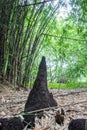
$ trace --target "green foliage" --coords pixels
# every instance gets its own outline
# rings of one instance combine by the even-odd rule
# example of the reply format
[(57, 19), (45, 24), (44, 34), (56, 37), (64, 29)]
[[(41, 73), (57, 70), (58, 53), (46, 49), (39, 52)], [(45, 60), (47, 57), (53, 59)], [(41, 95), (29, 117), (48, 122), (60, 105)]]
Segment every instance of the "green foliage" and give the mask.
[[(85, 80), (86, 82), (87, 78), (87, 44), (87, 35), (86, 37), (87, 32), (86, 21), (85, 16), (87, 16), (85, 12), (86, 12), (86, 6), (83, 1), (79, 2), (72, 0), (71, 3), (72, 9), (68, 17), (63, 18), (59, 19), (55, 18), (53, 24), (49, 25), (49, 33), (46, 35), (45, 33), (45, 38), (44, 40), (45, 44), (43, 52), (46, 55), (48, 63), (48, 81), (51, 82), (59, 82), (62, 80), (64, 80), (68, 82), (72, 81), (77, 82), (80, 80), (82, 81)], [(85, 6), (84, 8), (82, 7)], [(50, 34), (52, 35), (47, 35)], [(84, 18), (84, 22), (83, 20)], [(81, 11), (78, 11), (79, 10)]]
[(48, 87), (53, 89), (53, 88), (57, 89), (58, 88), (68, 89), (72, 89), (75, 88), (73, 89), (78, 88), (83, 88), (83, 87), (87, 88), (87, 83), (77, 82), (73, 82), (65, 84), (61, 83), (62, 84), (56, 83), (50, 83), (49, 82)]
[[(9, 82), (14, 84), (15, 86), (18, 82), (18, 84), (24, 84), (22, 85), (26, 86), (30, 83), (28, 82), (34, 82), (36, 75), (39, 63), (43, 54), (44, 55), (46, 56), (48, 72), (48, 82), (54, 83), (52, 82), (58, 83), (57, 86), (59, 86), (59, 83), (62, 81), (66, 82), (66, 84), (60, 84), (63, 85), (66, 89), (66, 85), (68, 88), (68, 83), (69, 83), (69, 87), (74, 85), (69, 82), (75, 82), (75, 86), (77, 87), (76, 82), (83, 81), (87, 82), (87, 28), (86, 23), (87, 25), (87, 19), (86, 21), (87, 15), (87, 1), (85, 0), (80, 0), (78, 1), (74, 0), (70, 0), (67, 4), (67, 1), (60, 0), (55, 3), (55, 1), (49, 1), (49, 2), (38, 0), (33, 0), (24, 2), (19, 0), (9, 0), (11, 1), (5, 0), (1, 0), (0, 3), (0, 15), (1, 13), (0, 20), (0, 36), (1, 40), (0, 49), (1, 49), (0, 54), (0, 76), (2, 72), (5, 79), (6, 78)], [(61, 13), (64, 9), (65, 12)], [(3, 10), (4, 7), (4, 12)]]

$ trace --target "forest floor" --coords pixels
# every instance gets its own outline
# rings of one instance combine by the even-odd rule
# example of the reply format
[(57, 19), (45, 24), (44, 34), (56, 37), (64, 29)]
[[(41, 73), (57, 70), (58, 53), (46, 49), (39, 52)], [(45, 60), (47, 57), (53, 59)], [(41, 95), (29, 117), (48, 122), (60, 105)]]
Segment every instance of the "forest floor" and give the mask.
[[(50, 126), (50, 130), (54, 130), (54, 126), (55, 128), (55, 130), (67, 130), (68, 124), (70, 120), (70, 119), (83, 118), (87, 118), (87, 89), (85, 88), (80, 88), (78, 89), (49, 89), (49, 91), (53, 93), (53, 96), (54, 98), (57, 102), (58, 103), (58, 107), (53, 110), (49, 110), (49, 112), (47, 112), (47, 116), (45, 120), (45, 122), (43, 118), (42, 125), (43, 127), (49, 124)], [(24, 106), (29, 93), (30, 89), (26, 90), (22, 88), (20, 90), (16, 90), (12, 89), (11, 88), (4, 85), (4, 86), (0, 88), (0, 118), (3, 117), (8, 117), (8, 118), (23, 111), (24, 110)], [(65, 112), (65, 118), (64, 125), (60, 126), (56, 123), (56, 126), (53, 122), (53, 120), (52, 118), (55, 114), (56, 111), (61, 109), (62, 108), (63, 108)], [(44, 122), (46, 123), (43, 123)]]

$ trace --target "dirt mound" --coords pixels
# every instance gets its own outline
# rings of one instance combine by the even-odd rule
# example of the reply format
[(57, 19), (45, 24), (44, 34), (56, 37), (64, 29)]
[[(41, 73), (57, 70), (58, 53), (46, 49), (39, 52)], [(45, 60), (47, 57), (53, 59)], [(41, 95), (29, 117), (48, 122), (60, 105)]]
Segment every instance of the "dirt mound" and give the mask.
[[(57, 104), (55, 100), (54, 101), (52, 93), (49, 93), (47, 85), (47, 70), (45, 57), (42, 57), (41, 63), (40, 64), (38, 70), (37, 76), (32, 89), (29, 94), (27, 101), (25, 105), (25, 107), (24, 111), (27, 112), (36, 110), (45, 108), (55, 106), (57, 106)], [(34, 115), (27, 116), (23, 116), (25, 117), (27, 122), (31, 122), (31, 126), (34, 122), (35, 114), (37, 113), (32, 114)], [(41, 114), (40, 118), (42, 116), (42, 112)]]

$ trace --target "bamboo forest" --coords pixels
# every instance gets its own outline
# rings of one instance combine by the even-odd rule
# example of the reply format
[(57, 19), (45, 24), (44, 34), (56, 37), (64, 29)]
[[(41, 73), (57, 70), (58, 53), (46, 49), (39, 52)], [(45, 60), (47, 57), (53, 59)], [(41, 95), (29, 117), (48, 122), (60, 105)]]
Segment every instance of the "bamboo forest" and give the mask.
[(87, 80), (87, 0), (0, 0), (0, 130), (87, 130)]

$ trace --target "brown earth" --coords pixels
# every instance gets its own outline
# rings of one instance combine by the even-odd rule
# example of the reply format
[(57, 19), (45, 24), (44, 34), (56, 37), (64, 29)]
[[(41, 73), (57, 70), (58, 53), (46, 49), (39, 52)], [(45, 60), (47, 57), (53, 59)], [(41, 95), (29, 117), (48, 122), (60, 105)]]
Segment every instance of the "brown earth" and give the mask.
[[(43, 127), (48, 125), (50, 126), (50, 130), (67, 130), (67, 128), (68, 124), (71, 119), (80, 118), (86, 118), (87, 120), (87, 89), (79, 88), (81, 89), (49, 89), (50, 92), (52, 92), (54, 97), (58, 104), (58, 107), (56, 108), (50, 109), (47, 113), (44, 109), (45, 114), (45, 118), (41, 119), (42, 120), (36, 119), (36, 123), (38, 126), (39, 127), (43, 126)], [(21, 90), (11, 89), (11, 88), (4, 85), (4, 86), (0, 88), (0, 118), (3, 117), (8, 117), (15, 116), (15, 114), (17, 114), (23, 111), (24, 110), (24, 106), (28, 96), (30, 89), (26, 90), (22, 88), (19, 89)], [(61, 109), (62, 108), (63, 108), (65, 112), (65, 118), (64, 125), (60, 126), (58, 125), (54, 122), (54, 118), (56, 111)]]

